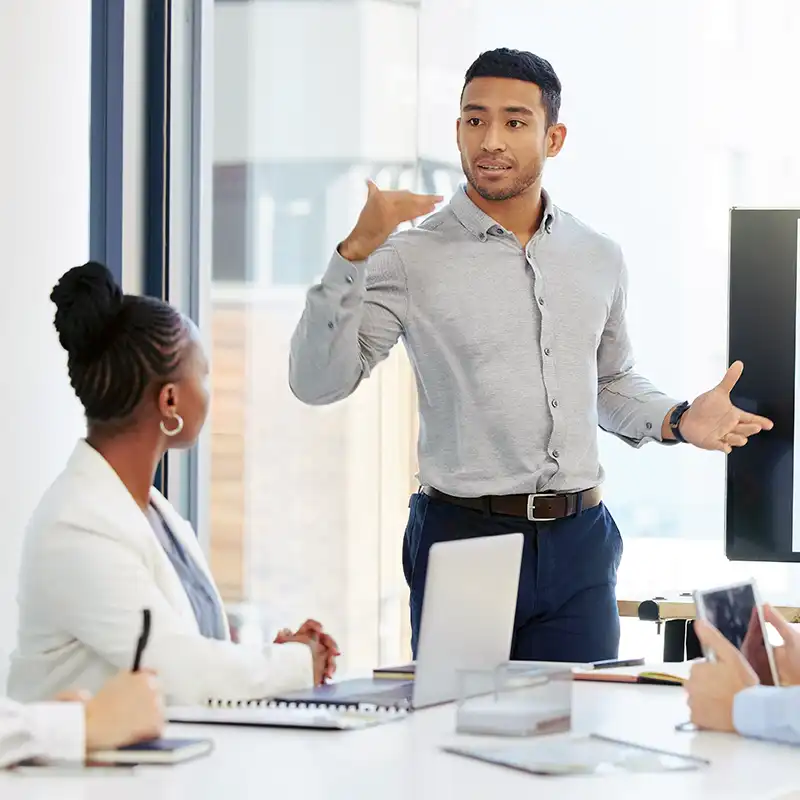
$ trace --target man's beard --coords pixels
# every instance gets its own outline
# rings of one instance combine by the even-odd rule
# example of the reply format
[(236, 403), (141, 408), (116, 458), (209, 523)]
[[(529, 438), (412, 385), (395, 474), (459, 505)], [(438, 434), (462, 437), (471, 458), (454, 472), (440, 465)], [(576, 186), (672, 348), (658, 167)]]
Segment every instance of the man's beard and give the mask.
[(510, 186), (495, 190), (479, 186), (463, 154), (461, 160), (463, 171), (468, 182), (477, 193), (484, 199), (488, 201), (503, 201), (511, 199), (524, 193), (539, 180), (543, 171), (542, 164), (533, 163), (527, 171), (519, 175)]

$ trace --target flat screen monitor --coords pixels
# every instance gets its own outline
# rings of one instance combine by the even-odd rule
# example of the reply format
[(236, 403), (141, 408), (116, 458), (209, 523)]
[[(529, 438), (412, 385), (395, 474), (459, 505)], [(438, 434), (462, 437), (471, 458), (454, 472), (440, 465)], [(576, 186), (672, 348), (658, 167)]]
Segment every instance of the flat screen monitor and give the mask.
[(729, 290), (729, 363), (742, 359), (746, 368), (732, 395), (733, 403), (743, 409), (770, 417), (775, 422), (774, 430), (753, 436), (745, 447), (735, 448), (726, 461), (726, 554), (732, 560), (788, 562), (800, 561), (800, 365), (800, 346), (798, 262), (800, 258), (800, 209), (733, 209), (730, 215)]

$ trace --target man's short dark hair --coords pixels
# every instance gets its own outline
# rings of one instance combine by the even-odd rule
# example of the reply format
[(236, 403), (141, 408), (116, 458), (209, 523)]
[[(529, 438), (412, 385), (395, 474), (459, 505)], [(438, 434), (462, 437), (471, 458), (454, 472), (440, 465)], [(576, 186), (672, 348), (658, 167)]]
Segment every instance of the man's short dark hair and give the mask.
[(536, 85), (541, 89), (542, 101), (546, 111), (548, 127), (558, 122), (561, 100), (561, 83), (552, 66), (548, 61), (530, 52), (503, 48), (499, 48), (481, 53), (468, 69), (465, 75), (464, 88), (474, 79), (483, 77), (506, 78), (526, 81)]

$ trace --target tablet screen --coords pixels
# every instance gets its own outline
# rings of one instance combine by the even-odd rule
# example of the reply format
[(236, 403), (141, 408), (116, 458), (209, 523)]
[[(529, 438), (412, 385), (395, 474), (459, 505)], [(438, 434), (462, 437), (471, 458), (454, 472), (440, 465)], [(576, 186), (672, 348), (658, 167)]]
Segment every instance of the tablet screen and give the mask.
[(773, 679), (764, 639), (763, 631), (757, 610), (754, 590), (751, 584), (741, 585), (702, 593), (706, 620), (720, 631), (745, 657), (753, 668), (763, 685), (773, 685)]

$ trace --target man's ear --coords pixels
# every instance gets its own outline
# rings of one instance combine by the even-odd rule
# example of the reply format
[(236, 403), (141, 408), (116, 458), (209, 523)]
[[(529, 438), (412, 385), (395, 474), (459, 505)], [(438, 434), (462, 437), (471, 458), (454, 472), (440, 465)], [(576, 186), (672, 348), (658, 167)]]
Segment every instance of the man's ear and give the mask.
[(548, 141), (547, 144), (547, 157), (549, 158), (557, 156), (563, 147), (567, 134), (567, 129), (565, 125), (559, 123), (550, 127), (547, 134)]

